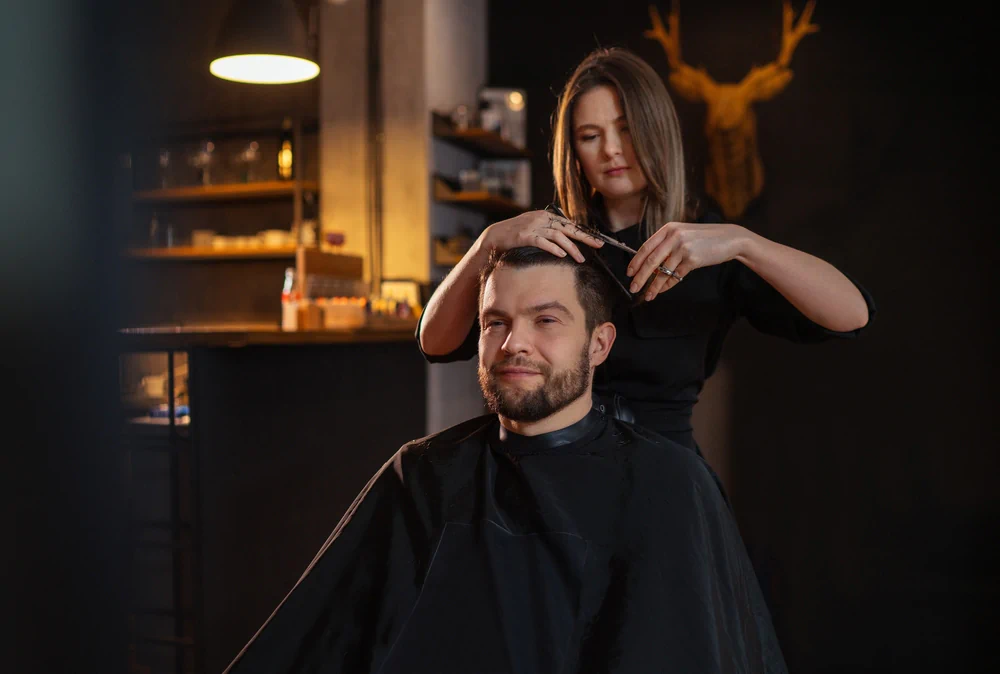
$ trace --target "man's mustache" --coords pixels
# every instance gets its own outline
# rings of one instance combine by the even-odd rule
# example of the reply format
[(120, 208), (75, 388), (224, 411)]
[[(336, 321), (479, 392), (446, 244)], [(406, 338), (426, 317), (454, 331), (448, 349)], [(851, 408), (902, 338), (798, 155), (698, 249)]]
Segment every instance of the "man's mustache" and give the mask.
[(538, 372), (546, 376), (549, 372), (547, 367), (524, 358), (517, 358), (515, 357), (494, 363), (490, 368), (490, 373), (495, 375), (499, 369), (514, 368), (522, 368)]

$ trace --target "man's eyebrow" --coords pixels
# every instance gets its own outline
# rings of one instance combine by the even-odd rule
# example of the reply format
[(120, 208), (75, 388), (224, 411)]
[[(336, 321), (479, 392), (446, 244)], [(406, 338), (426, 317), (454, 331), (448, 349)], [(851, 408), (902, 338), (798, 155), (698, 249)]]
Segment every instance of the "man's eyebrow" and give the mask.
[[(553, 310), (564, 314), (573, 319), (573, 314), (569, 309), (559, 301), (551, 301), (529, 307), (523, 312), (529, 314), (535, 314)], [(509, 314), (496, 308), (487, 307), (482, 310), (481, 314), (481, 318), (490, 317), (509, 318)]]
[(558, 301), (552, 301), (550, 302), (544, 303), (530, 307), (528, 310), (529, 313), (541, 313), (545, 311), (552, 310), (560, 311), (572, 318), (572, 314), (568, 308)]
[(489, 315), (501, 317), (508, 317), (507, 313), (495, 308), (489, 307), (484, 307), (481, 312), (481, 315), (485, 317)]

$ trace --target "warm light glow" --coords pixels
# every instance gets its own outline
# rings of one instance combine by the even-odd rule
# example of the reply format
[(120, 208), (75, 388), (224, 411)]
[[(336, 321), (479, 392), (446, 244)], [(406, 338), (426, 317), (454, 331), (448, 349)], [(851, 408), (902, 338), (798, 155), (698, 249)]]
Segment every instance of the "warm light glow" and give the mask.
[(290, 179), (292, 176), (292, 163), (293, 159), (292, 154), (291, 143), (286, 139), (281, 145), (278, 154), (278, 164), (279, 176), (284, 179)]
[(520, 92), (514, 91), (507, 94), (507, 104), (510, 110), (517, 112), (524, 108), (524, 100), (523, 96)]
[(315, 78), (319, 73), (319, 66), (314, 62), (300, 58), (280, 55), (250, 54), (223, 57), (212, 61), (210, 65), (210, 73), (223, 79), (239, 82), (262, 84), (278, 84), (300, 82)]

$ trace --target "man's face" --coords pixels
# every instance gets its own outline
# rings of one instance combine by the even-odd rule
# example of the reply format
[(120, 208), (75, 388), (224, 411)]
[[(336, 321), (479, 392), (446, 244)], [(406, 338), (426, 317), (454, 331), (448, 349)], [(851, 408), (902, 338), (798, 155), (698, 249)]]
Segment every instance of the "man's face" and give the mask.
[(590, 336), (586, 328), (585, 314), (577, 296), (573, 269), (560, 265), (540, 265), (521, 269), (500, 267), (491, 274), (484, 288), (480, 316), (482, 330), (479, 345), (479, 381), (490, 411), (515, 421), (536, 422), (557, 412), (590, 391), (591, 361), (589, 356)]

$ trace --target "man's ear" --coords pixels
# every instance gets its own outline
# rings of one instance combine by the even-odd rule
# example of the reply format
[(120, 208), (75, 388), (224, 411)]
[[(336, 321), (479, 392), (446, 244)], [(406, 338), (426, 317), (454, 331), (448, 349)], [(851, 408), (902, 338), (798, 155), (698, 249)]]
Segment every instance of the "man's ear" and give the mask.
[(606, 322), (597, 326), (593, 331), (590, 342), (590, 355), (591, 365), (595, 367), (600, 365), (607, 359), (616, 337), (616, 329), (614, 324), (610, 322)]

